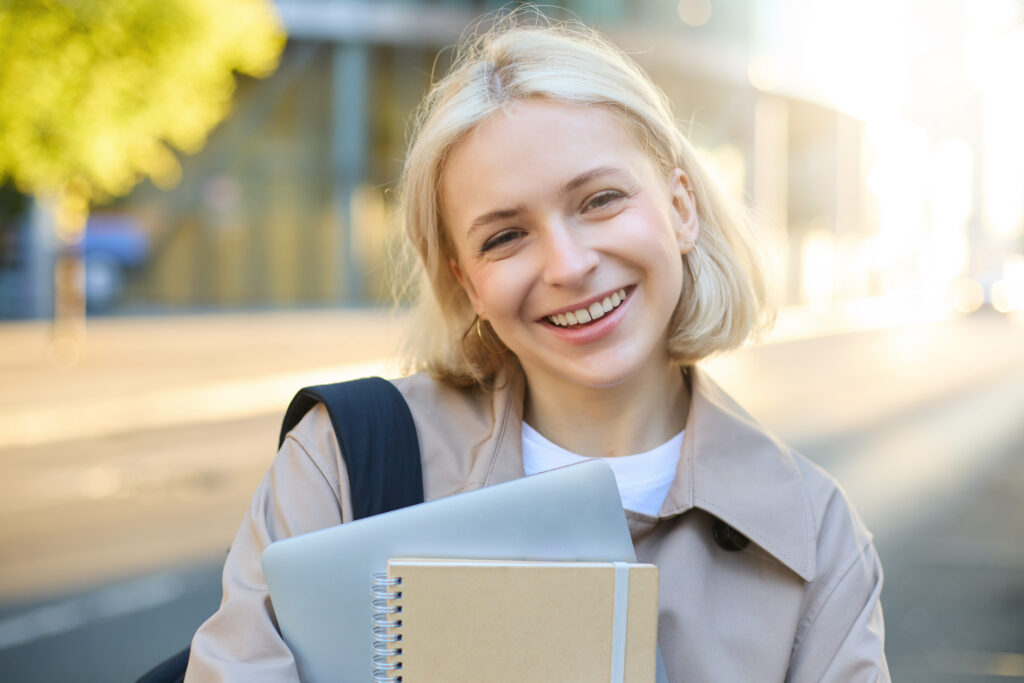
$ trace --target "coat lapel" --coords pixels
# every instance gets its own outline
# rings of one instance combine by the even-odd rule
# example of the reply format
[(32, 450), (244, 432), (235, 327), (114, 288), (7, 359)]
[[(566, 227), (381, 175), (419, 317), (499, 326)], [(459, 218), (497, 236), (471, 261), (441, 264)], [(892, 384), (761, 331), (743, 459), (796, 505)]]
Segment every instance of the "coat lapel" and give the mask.
[(809, 494), (792, 452), (766, 431), (699, 368), (690, 368), (691, 400), (682, 453), (677, 474), (659, 514), (662, 519), (683, 513), (693, 507), (702, 509), (734, 527), (804, 579), (813, 580), (815, 573), (816, 533)]

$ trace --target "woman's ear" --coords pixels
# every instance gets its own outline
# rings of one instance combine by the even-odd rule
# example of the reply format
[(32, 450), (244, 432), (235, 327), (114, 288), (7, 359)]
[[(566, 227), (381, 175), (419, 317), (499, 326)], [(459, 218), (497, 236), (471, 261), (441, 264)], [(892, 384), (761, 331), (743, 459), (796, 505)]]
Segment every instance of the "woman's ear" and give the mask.
[(471, 304), (478, 316), (482, 319), (486, 320), (486, 316), (481, 309), (477, 295), (471, 281), (464, 274), (458, 264), (457, 260), (454, 257), (449, 259), (449, 266), (455, 278), (466, 294)]
[(688, 175), (681, 168), (675, 168), (672, 174), (669, 185), (672, 204), (675, 214), (674, 229), (680, 249), (680, 253), (684, 254), (690, 251), (695, 247), (699, 234), (699, 223), (697, 207), (695, 198)]

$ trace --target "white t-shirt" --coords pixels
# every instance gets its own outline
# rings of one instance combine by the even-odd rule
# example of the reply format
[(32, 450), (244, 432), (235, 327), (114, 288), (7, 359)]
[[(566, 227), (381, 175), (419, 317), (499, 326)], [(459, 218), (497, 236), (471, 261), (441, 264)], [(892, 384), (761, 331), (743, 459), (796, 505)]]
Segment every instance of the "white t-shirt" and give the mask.
[[(624, 508), (656, 517), (674, 479), (681, 454), (684, 432), (681, 431), (667, 442), (649, 451), (632, 455), (603, 458), (613, 470)], [(591, 459), (571, 452), (551, 442), (525, 422), (522, 425), (522, 448), (525, 473), (528, 475)]]

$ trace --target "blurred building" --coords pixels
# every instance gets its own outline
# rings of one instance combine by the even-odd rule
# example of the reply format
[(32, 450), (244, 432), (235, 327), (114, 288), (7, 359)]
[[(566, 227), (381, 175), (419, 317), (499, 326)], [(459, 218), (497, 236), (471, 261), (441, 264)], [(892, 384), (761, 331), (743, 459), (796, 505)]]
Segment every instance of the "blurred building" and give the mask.
[[(1022, 246), (1024, 166), (1024, 140), (1014, 122), (1024, 118), (1021, 90), (998, 76), (1004, 66), (1012, 81), (1021, 74), (1020, 13), (981, 12), (964, 0), (947, 3), (939, 14), (927, 0), (868, 0), (857, 4), (810, 0), (680, 0), (570, 0), (546, 5), (572, 13), (605, 31), (636, 58), (668, 93), (689, 136), (733, 195), (750, 206), (770, 243), (783, 303), (827, 305), (870, 297), (897, 296), (908, 305), (948, 305), (951, 290), (968, 309), (1010, 284)], [(370, 304), (389, 300), (390, 261), (401, 232), (392, 217), (394, 183), (400, 174), (408, 113), (451, 58), (449, 47), (468, 23), (503, 3), (463, 0), (275, 0), (291, 39), (276, 74), (267, 80), (240, 80), (234, 114), (215, 131), (200, 154), (182, 159), (183, 181), (170, 192), (143, 183), (128, 197), (97, 212), (88, 230), (106, 237), (92, 242), (91, 310), (117, 312)], [(0, 264), (0, 318), (46, 314), (46, 225), (24, 218), (18, 228), (5, 229), (4, 259)], [(1004, 46), (978, 45), (979, 36), (1004, 35)]]

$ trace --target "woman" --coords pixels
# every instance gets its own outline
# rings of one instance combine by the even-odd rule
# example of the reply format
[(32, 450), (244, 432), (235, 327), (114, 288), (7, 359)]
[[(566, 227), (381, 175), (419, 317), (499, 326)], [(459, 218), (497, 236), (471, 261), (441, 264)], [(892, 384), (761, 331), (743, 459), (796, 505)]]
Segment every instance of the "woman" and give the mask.
[[(420, 439), (426, 500), (504, 481), (587, 457), (606, 457), (616, 473), (639, 561), (656, 563), (661, 571), (659, 643), (671, 681), (888, 681), (880, 603), (881, 569), (870, 535), (829, 476), (767, 434), (695, 366), (698, 359), (742, 344), (766, 319), (765, 285), (756, 250), (675, 126), (665, 98), (629, 59), (582, 26), (530, 27), (512, 20), (463, 45), (454, 66), (423, 103), (405, 168), (402, 193), (408, 234), (419, 255), (424, 276), (413, 362), (420, 373), (395, 382), (409, 403)], [(258, 562), (261, 549), (274, 540), (351, 520), (343, 457), (323, 407), (311, 411), (291, 433), (254, 500), (226, 561), (222, 608), (196, 633), (187, 680), (297, 680), (292, 656), (276, 631)]]

